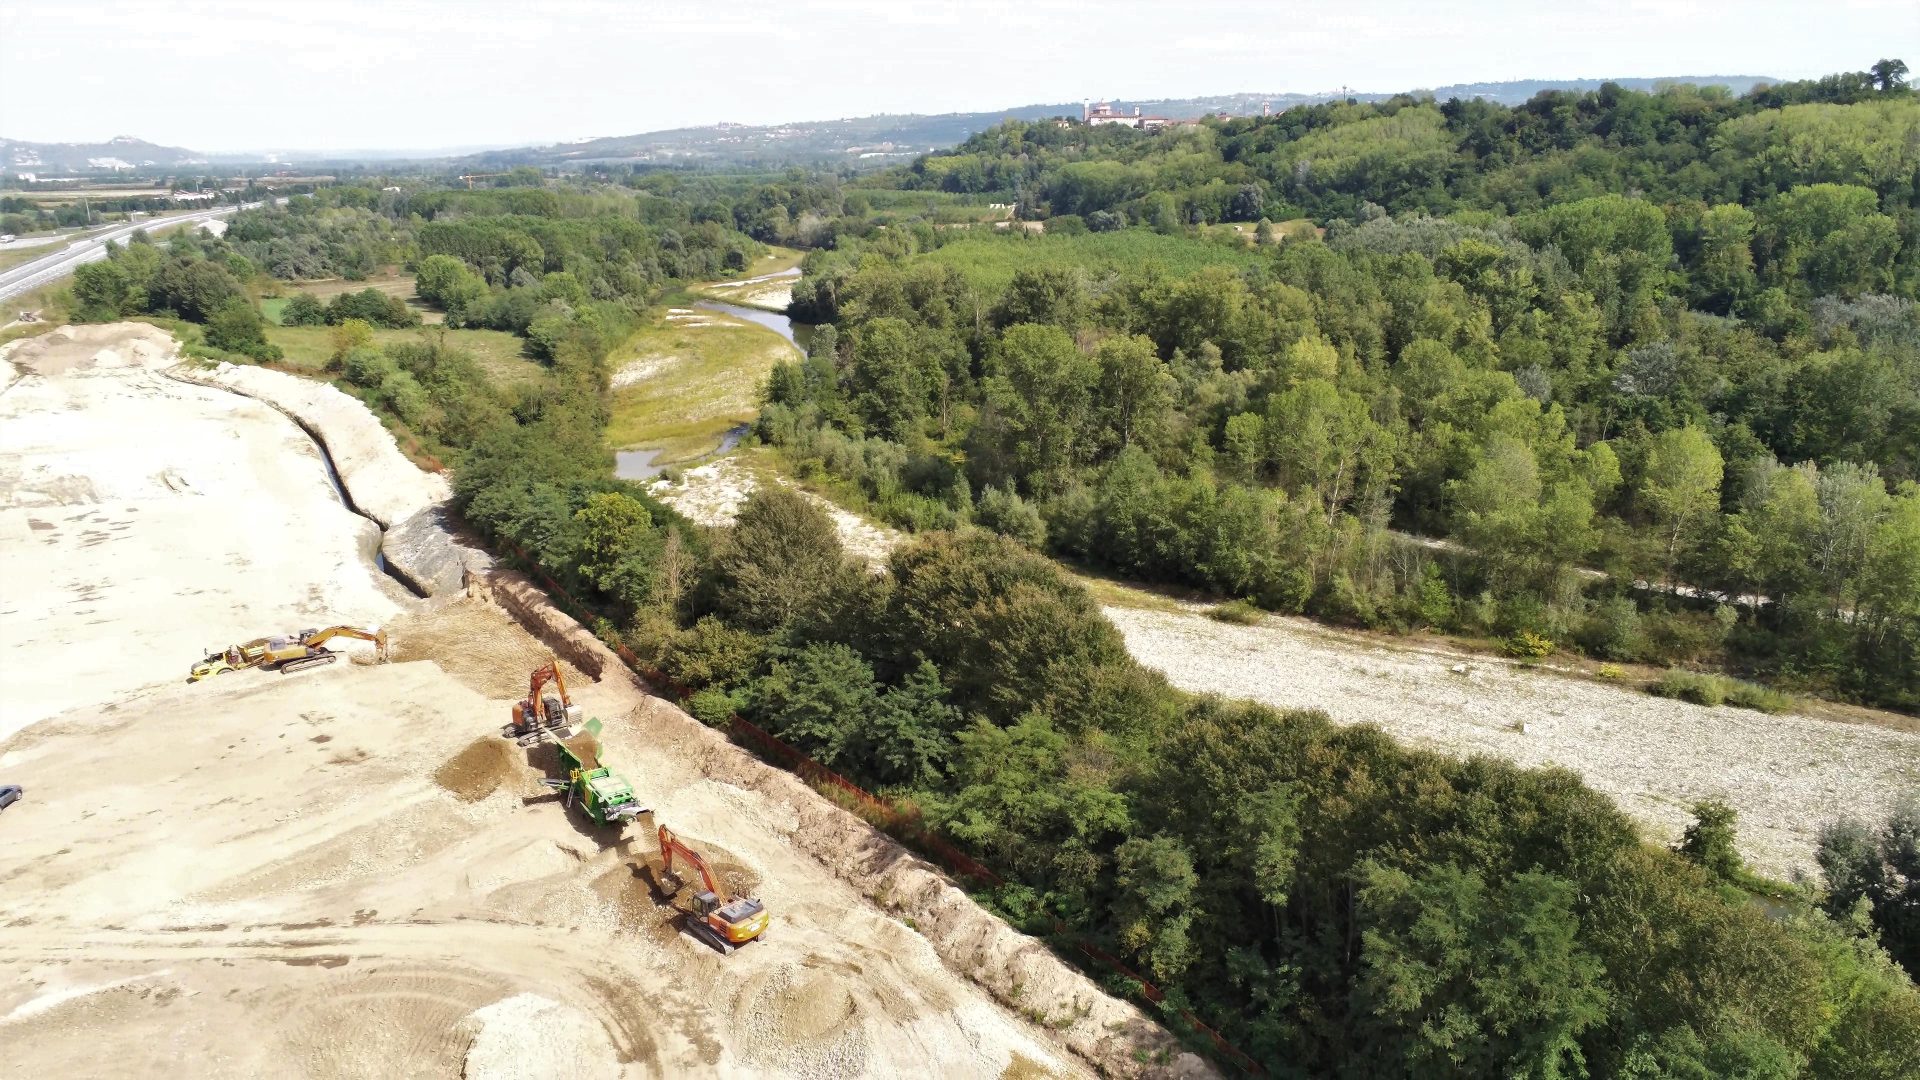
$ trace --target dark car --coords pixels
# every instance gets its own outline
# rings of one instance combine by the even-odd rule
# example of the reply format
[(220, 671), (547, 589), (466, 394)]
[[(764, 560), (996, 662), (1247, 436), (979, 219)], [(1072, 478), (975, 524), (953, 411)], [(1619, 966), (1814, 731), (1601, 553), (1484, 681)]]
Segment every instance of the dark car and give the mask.
[(14, 785), (0, 786), (0, 809), (3, 809), (22, 798), (24, 793), (21, 787)]

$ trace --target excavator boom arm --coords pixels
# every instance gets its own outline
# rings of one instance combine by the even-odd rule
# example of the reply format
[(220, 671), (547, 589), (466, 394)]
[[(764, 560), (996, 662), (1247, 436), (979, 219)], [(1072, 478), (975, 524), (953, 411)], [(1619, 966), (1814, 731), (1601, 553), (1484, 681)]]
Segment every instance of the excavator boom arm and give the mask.
[(658, 827), (658, 839), (665, 870), (671, 874), (676, 852), (699, 871), (707, 891), (717, 898), (719, 904), (723, 906), (731, 901), (731, 897), (716, 879), (704, 858), (678, 840), (664, 824)]
[(554, 683), (558, 689), (563, 706), (572, 705), (563, 678), (556, 660), (551, 660), (548, 664), (536, 669), (530, 674), (529, 689), (527, 701), (537, 704), (542, 686), (549, 681)]
[(336, 637), (344, 637), (374, 642), (379, 653), (384, 657), (387, 647), (387, 637), (383, 630), (372, 631), (350, 626), (339, 625), (316, 631), (305, 636), (300, 643), (310, 648), (316, 648)]

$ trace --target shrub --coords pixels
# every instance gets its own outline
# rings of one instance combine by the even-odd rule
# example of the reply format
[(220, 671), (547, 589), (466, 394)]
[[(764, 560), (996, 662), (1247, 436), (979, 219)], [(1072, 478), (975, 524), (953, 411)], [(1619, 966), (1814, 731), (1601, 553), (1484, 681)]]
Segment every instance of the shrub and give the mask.
[(694, 693), (687, 701), (687, 711), (708, 727), (725, 728), (731, 722), (732, 716), (739, 710), (735, 695), (716, 689), (709, 688)]
[(664, 651), (665, 667), (671, 676), (690, 686), (736, 685), (746, 680), (760, 662), (761, 640), (752, 633), (731, 627), (710, 615), (699, 619), (693, 627), (677, 634)]
[(1659, 696), (1683, 700), (1710, 707), (1717, 707), (1725, 701), (1725, 681), (1712, 676), (1672, 669), (1664, 673), (1648, 687), (1649, 692)]
[(1601, 602), (1586, 619), (1579, 636), (1579, 642), (1589, 653), (1607, 660), (1632, 661), (1641, 658), (1648, 647), (1639, 608), (1630, 597), (1618, 596)]
[(327, 325), (327, 310), (312, 294), (298, 293), (288, 299), (280, 314), (281, 324), (285, 326), (316, 326)]
[(1245, 600), (1236, 600), (1217, 605), (1209, 611), (1209, 616), (1218, 621), (1238, 625), (1254, 625), (1259, 623), (1263, 616), (1259, 608)]
[(1528, 630), (1520, 630), (1510, 635), (1502, 641), (1502, 651), (1509, 656), (1525, 659), (1537, 659), (1550, 655), (1557, 647), (1552, 640)]
[(1793, 697), (1782, 692), (1753, 683), (1717, 675), (1693, 673), (1675, 669), (1667, 671), (1647, 689), (1658, 696), (1680, 699), (1711, 707), (1726, 704), (1771, 714), (1789, 711), (1793, 705)]
[(1794, 702), (1790, 695), (1754, 683), (1737, 680), (1728, 680), (1729, 685), (1726, 695), (1727, 704), (1770, 714), (1784, 713), (1792, 709)]
[(974, 518), (979, 525), (1001, 535), (1006, 536), (1028, 547), (1037, 549), (1044, 546), (1047, 534), (1045, 522), (1038, 508), (1024, 500), (1012, 490), (989, 486), (983, 490), (974, 510)]
[(1625, 671), (1620, 665), (1612, 663), (1604, 663), (1599, 666), (1597, 674), (1601, 677), (1612, 680), (1617, 680), (1624, 677)]
[(277, 360), (282, 357), (279, 348), (268, 342), (264, 335), (264, 322), (259, 313), (244, 299), (236, 298), (227, 301), (211, 315), (206, 325), (205, 340), (209, 346), (230, 352), (243, 354), (257, 360)]

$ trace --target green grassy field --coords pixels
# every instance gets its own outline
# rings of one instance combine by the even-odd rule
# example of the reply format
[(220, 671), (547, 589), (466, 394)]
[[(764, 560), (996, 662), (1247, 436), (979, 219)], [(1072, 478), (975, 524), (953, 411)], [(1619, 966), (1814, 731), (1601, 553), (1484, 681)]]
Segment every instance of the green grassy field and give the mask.
[(297, 293), (312, 295), (324, 303), (343, 293), (356, 292), (372, 288), (388, 295), (400, 297), (419, 314), (426, 324), (436, 324), (444, 321), (444, 315), (415, 297), (415, 275), (389, 270), (363, 280), (328, 279), (304, 282), (278, 282), (283, 296), (263, 298), (261, 308), (266, 317), (277, 323), (288, 298)]
[(615, 351), (611, 361), (617, 384), (629, 377), (627, 385), (615, 385), (612, 417), (605, 437), (612, 448), (659, 448), (661, 463), (685, 462), (714, 451), (728, 430), (757, 417), (759, 389), (775, 363), (798, 354), (788, 342), (769, 329), (710, 311), (697, 311), (693, 317), (672, 321), (663, 310)]
[[(469, 329), (453, 330), (420, 328), (416, 329), (380, 329), (374, 331), (375, 344), (380, 345), (417, 340), (421, 334), (446, 334), (449, 343), (473, 354), (492, 381), (503, 386), (538, 380), (546, 370), (539, 364), (522, 356), (522, 339), (501, 331)], [(283, 350), (286, 365), (316, 370), (324, 367), (332, 352), (331, 327), (294, 327), (270, 326), (265, 329), (268, 339)]]
[(1244, 267), (1264, 257), (1249, 247), (1241, 248), (1179, 236), (1168, 236), (1141, 229), (1127, 229), (1114, 232), (1047, 236), (1005, 235), (972, 232), (922, 257), (954, 267), (975, 285), (990, 292), (1004, 289), (1018, 270), (1045, 265), (1079, 264), (1096, 273), (1102, 267), (1135, 267), (1156, 262), (1171, 275), (1179, 278), (1206, 266)]

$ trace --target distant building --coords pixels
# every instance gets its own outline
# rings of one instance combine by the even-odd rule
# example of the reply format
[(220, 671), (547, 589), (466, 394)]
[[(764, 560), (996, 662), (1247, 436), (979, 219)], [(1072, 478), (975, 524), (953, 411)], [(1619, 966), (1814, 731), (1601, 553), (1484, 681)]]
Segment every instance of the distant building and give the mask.
[(1135, 106), (1131, 115), (1119, 112), (1108, 102), (1103, 101), (1096, 103), (1083, 103), (1083, 122), (1091, 126), (1106, 125), (1117, 125), (1149, 130), (1169, 126), (1175, 122), (1162, 116), (1143, 116), (1139, 107)]
[(210, 202), (218, 198), (218, 192), (188, 192), (174, 191), (167, 197), (175, 203)]

